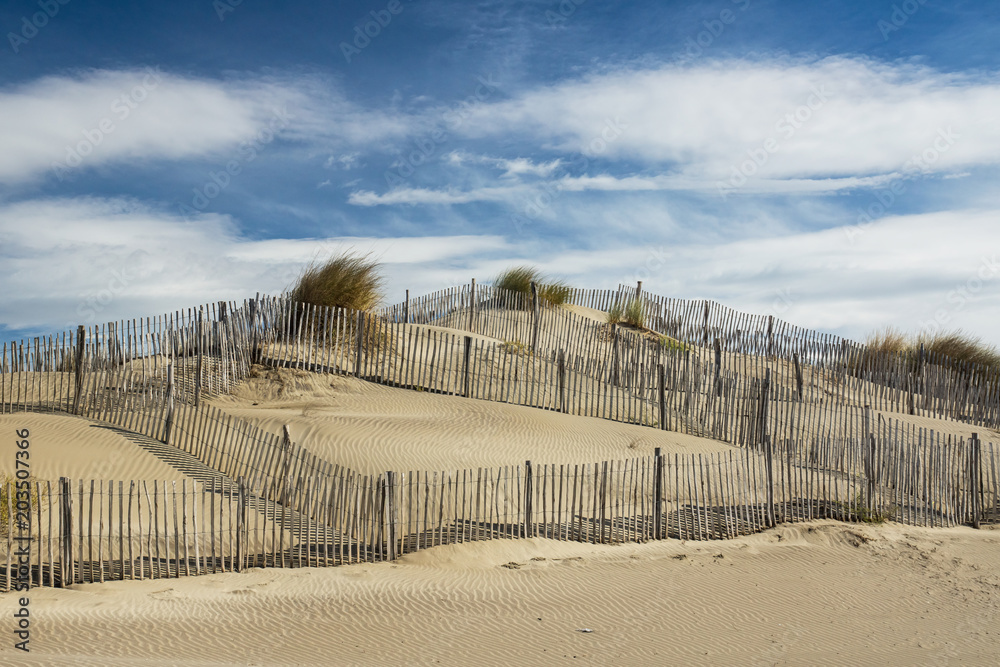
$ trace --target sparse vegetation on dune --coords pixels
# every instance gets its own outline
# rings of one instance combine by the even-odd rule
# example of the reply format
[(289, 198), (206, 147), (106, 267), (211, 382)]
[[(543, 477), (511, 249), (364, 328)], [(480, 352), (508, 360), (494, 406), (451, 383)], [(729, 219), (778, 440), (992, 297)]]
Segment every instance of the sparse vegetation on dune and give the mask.
[(926, 360), (943, 357), (948, 359), (943, 363), (948, 367), (957, 368), (972, 364), (984, 369), (991, 376), (1000, 375), (1000, 352), (994, 347), (983, 343), (981, 338), (960, 331), (944, 332), (933, 334), (909, 335), (891, 327), (874, 331), (866, 338), (861, 356), (853, 364), (855, 368), (869, 367), (887, 356), (905, 357), (910, 370), (917, 371), (922, 347)]
[(531, 282), (536, 284), (540, 301), (554, 305), (563, 305), (569, 300), (571, 287), (562, 281), (554, 280), (542, 274), (540, 270), (534, 267), (523, 265), (507, 268), (493, 280), (494, 287), (524, 295), (526, 302), (530, 304), (531, 292)]

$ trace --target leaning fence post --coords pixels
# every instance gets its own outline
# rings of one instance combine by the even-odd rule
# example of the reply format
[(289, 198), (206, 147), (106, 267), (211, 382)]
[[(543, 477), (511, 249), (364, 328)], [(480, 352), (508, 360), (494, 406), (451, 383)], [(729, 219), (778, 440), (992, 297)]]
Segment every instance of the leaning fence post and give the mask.
[(472, 341), (472, 337), (467, 335), (466, 334), (464, 342), (463, 373), (463, 396), (467, 398), (470, 396), (470, 357)]
[(532, 537), (531, 532), (531, 522), (533, 510), (532, 506), (533, 488), (532, 462), (529, 460), (525, 462), (525, 474), (524, 501), (523, 505), (524, 509), (522, 532), (523, 537)]
[(65, 477), (59, 477), (60, 496), (59, 503), (60, 510), (59, 515), (60, 545), (61, 549), (60, 556), (60, 587), (66, 587), (68, 578), (71, 585), (73, 583), (72, 540), (72, 497), (70, 480)]
[(658, 540), (663, 539), (662, 521), (663, 513), (663, 495), (662, 491), (663, 473), (663, 458), (661, 454), (661, 448), (657, 447), (654, 451), (653, 504), (654, 513), (653, 522), (653, 537)]
[(174, 401), (173, 387), (174, 377), (173, 364), (168, 362), (167, 371), (167, 380), (165, 402), (166, 400), (166, 412), (163, 441), (166, 444), (170, 444), (170, 438), (174, 421), (174, 410), (175, 406)]
[(972, 526), (976, 529), (981, 528), (980, 524), (982, 512), (982, 477), (981, 444), (977, 433), (973, 433), (971, 443), (971, 490), (972, 500), (971, 504), (972, 516)]
[(404, 325), (409, 323), (409, 302), (410, 300), (409, 291), (407, 288), (406, 293), (404, 305), (403, 320)]
[(75, 390), (73, 410), (74, 414), (81, 414), (82, 402), (82, 396), (84, 384), (83, 371), (83, 366), (85, 339), (86, 335), (84, 325), (79, 325), (77, 331), (77, 345), (75, 361)]

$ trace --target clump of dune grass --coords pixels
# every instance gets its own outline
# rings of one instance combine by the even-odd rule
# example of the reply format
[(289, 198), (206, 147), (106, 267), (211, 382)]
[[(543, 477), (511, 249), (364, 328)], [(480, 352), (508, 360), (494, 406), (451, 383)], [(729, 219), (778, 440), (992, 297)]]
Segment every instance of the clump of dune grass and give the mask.
[(314, 262), (306, 267), (289, 293), (294, 301), (321, 306), (367, 311), (374, 309), (381, 303), (383, 296), (384, 280), (380, 273), (380, 264), (368, 255), (357, 255), (350, 252), (345, 252), (332, 257), (322, 264)]
[(562, 281), (554, 280), (542, 274), (539, 269), (526, 265), (521, 265), (508, 268), (501, 272), (493, 281), (493, 286), (523, 295), (526, 303), (531, 304), (531, 284), (536, 283), (539, 301), (557, 306), (565, 304), (569, 299), (571, 291), (571, 287)]
[(907, 334), (891, 327), (875, 331), (868, 335), (860, 352), (850, 364), (853, 371), (874, 367), (891, 356), (901, 361), (908, 371), (919, 372), (921, 346), (924, 354), (923, 360), (957, 370), (974, 366), (981, 372), (993, 377), (1000, 375), (1000, 350), (982, 342), (981, 338), (959, 331), (915, 335)]
[[(395, 344), (393, 333), (388, 323), (371, 312), (381, 304), (384, 293), (384, 279), (380, 272), (381, 265), (369, 255), (359, 255), (348, 251), (334, 256), (322, 263), (313, 262), (305, 268), (288, 294), (293, 302), (318, 306), (364, 312), (364, 325), (361, 335), (362, 347), (367, 353), (394, 348)], [(337, 329), (326, 332), (321, 331), (322, 317), (318, 314), (307, 326), (317, 339), (332, 343), (337, 341)], [(347, 347), (357, 347), (357, 335), (356, 319), (352, 319), (350, 326), (344, 328), (342, 334)], [(296, 313), (300, 320), (302, 313)]]
[(640, 329), (645, 329), (645, 314), (642, 302), (638, 299), (633, 299), (623, 304), (617, 301), (612, 305), (607, 314), (606, 318), (607, 324), (625, 324)]
[(640, 329), (645, 328), (645, 313), (641, 300), (636, 298), (628, 302), (624, 308), (623, 317), (623, 321), (627, 324)]
[(1000, 372), (1000, 354), (996, 347), (985, 344), (981, 338), (959, 331), (943, 332), (932, 335), (923, 335), (916, 338), (914, 342), (914, 348), (918, 351), (921, 343), (924, 347), (925, 354), (943, 355), (949, 359), (948, 366), (956, 368), (968, 364), (979, 366), (992, 376)]

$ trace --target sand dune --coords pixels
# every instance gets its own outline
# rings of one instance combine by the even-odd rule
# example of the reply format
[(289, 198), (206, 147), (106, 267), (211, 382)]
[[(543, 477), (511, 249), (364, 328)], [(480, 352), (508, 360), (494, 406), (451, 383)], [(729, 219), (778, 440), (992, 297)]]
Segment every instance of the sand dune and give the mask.
[(263, 371), (237, 388), (232, 395), (213, 399), (212, 404), (278, 435), (288, 423), (293, 438), (321, 457), (363, 473), (376, 473), (388, 470), (447, 470), (520, 464), (529, 459), (536, 463), (583, 463), (651, 455), (656, 446), (668, 454), (731, 451), (729, 444), (684, 434), (513, 405), (380, 386), (347, 377), (318, 375), (290, 369)]
[[(126, 438), (119, 429), (93, 421), (65, 414), (16, 413), (0, 415), (0, 432), (12, 435), (15, 430), (27, 428), (31, 433), (30, 466), (31, 474), (38, 479), (55, 480), (62, 476), (88, 480), (182, 480), (187, 476), (156, 454), (156, 450), (139, 444), (148, 440), (142, 437)], [(13, 473), (15, 462), (12, 454), (0, 460), (0, 471)]]
[[(30, 597), (36, 616), (30, 656), (15, 655), (7, 642), (0, 649), (3, 664), (188, 665), (555, 664), (678, 665), (959, 665), (994, 665), (1000, 630), (1000, 578), (994, 571), (1000, 536), (996, 531), (853, 526), (826, 521), (782, 527), (759, 535), (723, 542), (663, 542), (604, 547), (538, 539), (453, 545), (409, 555), (394, 563), (307, 570), (267, 570), (175, 580), (78, 585), (71, 590), (35, 590)], [(9, 596), (3, 598), (3, 615), (12, 606)]]

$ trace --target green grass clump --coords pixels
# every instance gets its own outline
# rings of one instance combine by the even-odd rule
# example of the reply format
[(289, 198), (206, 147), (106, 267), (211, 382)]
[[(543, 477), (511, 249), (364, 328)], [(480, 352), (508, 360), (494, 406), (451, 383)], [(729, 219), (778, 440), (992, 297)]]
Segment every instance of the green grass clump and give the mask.
[(493, 280), (493, 286), (523, 295), (526, 303), (531, 304), (531, 282), (536, 284), (540, 301), (553, 305), (564, 305), (569, 299), (571, 291), (570, 286), (560, 281), (551, 280), (534, 267), (524, 265), (507, 268)]
[(345, 252), (332, 257), (322, 264), (312, 263), (303, 272), (289, 293), (293, 300), (314, 305), (368, 311), (377, 307), (382, 302), (384, 281), (380, 273), (380, 264), (366, 255), (362, 256)]
[(642, 330), (645, 326), (645, 315), (642, 303), (639, 299), (632, 299), (623, 305), (616, 301), (609, 310), (606, 319), (608, 324), (626, 324)]
[(896, 505), (885, 508), (875, 508), (869, 511), (867, 500), (867, 494), (860, 490), (854, 498), (845, 502), (833, 503), (844, 520), (873, 524), (881, 524), (891, 519), (896, 513)]
[(623, 321), (628, 324), (637, 328), (644, 328), (645, 324), (645, 315), (642, 302), (638, 299), (633, 299), (624, 307), (623, 317)]
[(526, 353), (530, 355), (532, 354), (529, 346), (518, 340), (509, 341), (505, 340), (501, 343), (501, 347), (506, 354), (517, 354)]
[(677, 351), (684, 352), (688, 350), (688, 346), (680, 341), (667, 335), (659, 335), (657, 340), (660, 346), (666, 351)]
[[(18, 480), (16, 476), (8, 473), (0, 473), (0, 523), (0, 536), (8, 537), (8, 512), (14, 511), (14, 531), (17, 532), (17, 512), (26, 510), (19, 510), (17, 503), (26, 499), (22, 495), (19, 499), (17, 483), (24, 480)], [(41, 502), (47, 496), (43, 490), (40, 495), (36, 487), (35, 478), (30, 477), (25, 481), (29, 481), (30, 509), (30, 516), (33, 521), (37, 519), (37, 509)]]

